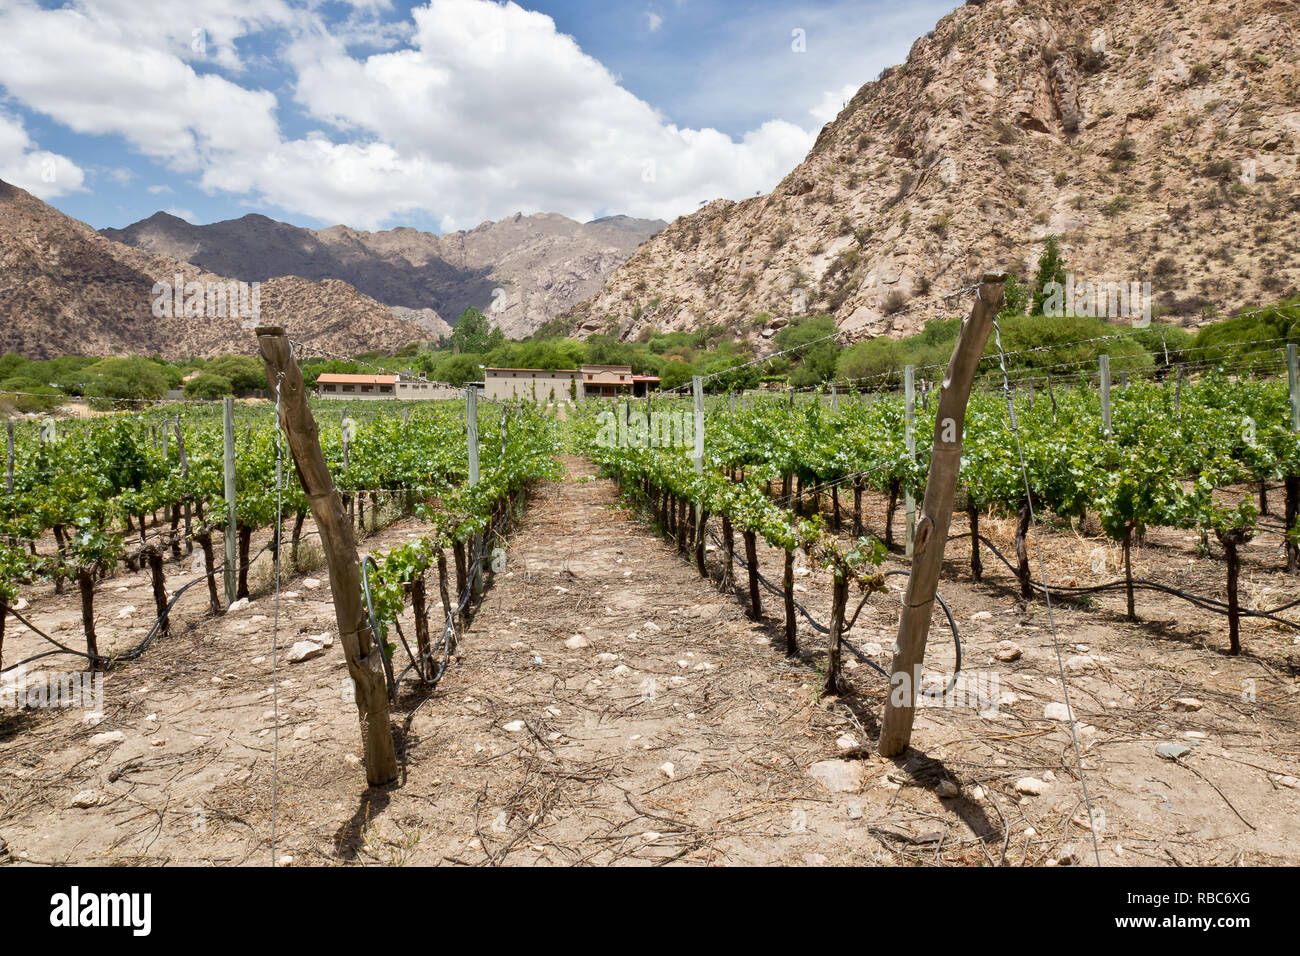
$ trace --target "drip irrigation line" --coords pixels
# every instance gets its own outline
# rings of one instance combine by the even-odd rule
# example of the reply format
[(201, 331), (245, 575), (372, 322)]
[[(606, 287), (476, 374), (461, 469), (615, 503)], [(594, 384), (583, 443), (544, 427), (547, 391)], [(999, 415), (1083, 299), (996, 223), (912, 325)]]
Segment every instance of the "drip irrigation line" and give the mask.
[[(936, 593), (936, 597), (945, 612), (954, 640), (956, 663), (952, 677), (943, 693), (945, 697), (955, 688), (961, 668), (962, 654), (958, 627), (949, 607), (940, 595)], [(891, 679), (890, 673), (873, 661), (841, 635), (841, 643), (861, 662), (875, 670), (887, 679)], [(829, 628), (817, 621), (800, 601), (792, 600), (792, 604), (816, 632), (829, 636)], [(760, 583), (768, 592), (785, 599), (785, 590), (774, 585), (757, 569), (755, 573)], [(748, 571), (748, 562), (732, 549), (732, 558)], [(722, 548), (723, 544), (710, 528), (706, 527), (706, 532), (718, 548)], [(885, 573), (886, 577), (896, 575), (910, 575), (910, 571), (903, 569), (894, 569)]]
[[(1227, 602), (1189, 592), (1143, 578), (1134, 578), (1132, 584), (1134, 590), (1151, 590), (1182, 599), (1205, 610), (1225, 615), (1229, 614)], [(1300, 631), (1300, 624), (1275, 616), (1279, 612), (1300, 605), (1300, 598), (1281, 606), (1266, 610), (1239, 608), (1238, 615), (1265, 619)], [(1053, 585), (1053, 590), (1077, 596), (1127, 588), (1127, 581), (1122, 579), (1100, 585), (1084, 586)], [(979, 540), (1019, 579), (1019, 572), (993, 542), (980, 535)], [(1031, 579), (1028, 583), (1032, 589), (1042, 592), (1044, 587)], [(949, 537), (950, 541), (971, 536), (969, 531)]]

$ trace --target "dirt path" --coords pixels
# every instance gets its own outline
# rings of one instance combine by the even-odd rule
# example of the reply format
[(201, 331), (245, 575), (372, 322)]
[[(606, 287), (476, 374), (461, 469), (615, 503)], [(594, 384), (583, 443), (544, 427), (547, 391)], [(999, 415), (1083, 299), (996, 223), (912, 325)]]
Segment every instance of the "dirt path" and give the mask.
[[(615, 488), (579, 459), (566, 459), (567, 478), (541, 486), (509, 543), (508, 569), (497, 575), (455, 661), (432, 697), (405, 700), (393, 717), (401, 732), (405, 774), (400, 786), (376, 792), (362, 787), (356, 716), (336, 643), (324, 657), (279, 667), (277, 754), (271, 685), (269, 599), (160, 642), (145, 659), (108, 676), (103, 720), (88, 725), (80, 712), (36, 712), (0, 731), (0, 769), (8, 792), (0, 806), (0, 836), (19, 861), (268, 863), (273, 759), (277, 764), (277, 856), (300, 862), (534, 863), (868, 861), (883, 854), (877, 841), (806, 773), (811, 762), (835, 755), (834, 736), (849, 724), (822, 705), (813, 669), (784, 659), (766, 630), (747, 621), (736, 598), (719, 593), (634, 515), (618, 508)], [(281, 656), (297, 639), (331, 629), (328, 588), (308, 589), (301, 579), (286, 583), (278, 645)], [(364, 543), (379, 552), (421, 530), (406, 520)], [(69, 806), (90, 790), (91, 807)]]

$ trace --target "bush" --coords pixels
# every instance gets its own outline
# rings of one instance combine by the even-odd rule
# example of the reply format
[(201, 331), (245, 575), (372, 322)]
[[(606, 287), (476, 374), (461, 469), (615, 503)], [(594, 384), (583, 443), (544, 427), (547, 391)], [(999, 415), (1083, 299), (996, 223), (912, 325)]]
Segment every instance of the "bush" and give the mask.
[(232, 381), (227, 377), (211, 372), (205, 371), (184, 385), (184, 396), (190, 399), (211, 400), (233, 394), (234, 389)]
[(660, 388), (666, 390), (678, 388), (691, 382), (693, 376), (697, 374), (695, 367), (690, 363), (680, 360), (670, 360), (663, 365), (660, 375)]

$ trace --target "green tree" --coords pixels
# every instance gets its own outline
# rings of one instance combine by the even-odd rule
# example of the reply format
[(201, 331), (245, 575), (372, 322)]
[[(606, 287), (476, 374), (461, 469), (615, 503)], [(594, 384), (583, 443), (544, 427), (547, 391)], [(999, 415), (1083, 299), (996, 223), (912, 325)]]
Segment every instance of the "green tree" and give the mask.
[(267, 387), (265, 367), (262, 361), (249, 356), (233, 355), (224, 355), (209, 362), (204, 368), (204, 372), (227, 379), (235, 392), (246, 392)]
[(451, 337), (452, 350), (458, 354), (480, 354), (488, 352), (492, 346), (492, 327), (487, 317), (478, 308), (470, 307), (464, 311), (455, 325)]
[(664, 364), (660, 375), (661, 381), (659, 386), (663, 389), (673, 389), (689, 383), (693, 376), (697, 374), (695, 367), (687, 362), (679, 360), (673, 360)]
[(234, 393), (233, 384), (229, 378), (209, 371), (205, 371), (185, 385), (184, 392), (186, 398), (197, 399), (215, 399)]
[(1032, 303), (1031, 314), (1041, 315), (1046, 300), (1050, 293), (1043, 290), (1049, 283), (1054, 282), (1064, 286), (1066, 279), (1066, 270), (1060, 250), (1058, 237), (1053, 234), (1046, 237), (1044, 250), (1040, 257), (1032, 289)]
[(153, 362), (141, 357), (104, 359), (85, 369), (85, 393), (88, 397), (118, 400), (145, 399), (159, 399), (166, 393), (168, 386), (167, 378)]

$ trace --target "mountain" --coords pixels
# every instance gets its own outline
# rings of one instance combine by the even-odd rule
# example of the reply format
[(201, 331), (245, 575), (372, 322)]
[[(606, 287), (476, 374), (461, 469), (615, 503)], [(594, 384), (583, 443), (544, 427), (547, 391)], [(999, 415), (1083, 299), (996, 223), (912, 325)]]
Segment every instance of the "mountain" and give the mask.
[(853, 338), (913, 333), (928, 320), (962, 314), (970, 302), (950, 294), (969, 287), (986, 268), (1009, 268), (1028, 279), (1048, 234), (1058, 234), (1068, 270), (1080, 281), (1150, 281), (1156, 308), (1191, 323), (1210, 311), (1274, 301), (1300, 288), (1300, 260), (1291, 254), (1300, 223), (1300, 86), (1296, 55), (1300, 7), (1294, 0), (1246, 0), (1228, 5), (1211, 0), (1091, 0), (989, 0), (958, 8), (913, 45), (907, 61), (866, 84), (821, 132), (807, 158), (771, 194), (738, 202), (718, 200), (671, 224), (612, 274), (600, 292), (564, 317), (582, 335), (608, 330), (623, 337), (722, 324), (756, 339), (769, 336), (793, 314), (829, 312)]
[(485, 311), (510, 337), (521, 337), (598, 291), (606, 275), (625, 260), (637, 246), (660, 231), (666, 223), (618, 216), (583, 224), (556, 214), (518, 215), (469, 230), (439, 236), (406, 227), (370, 233), (340, 225), (321, 230), (305, 229), (257, 215), (199, 226), (162, 212), (124, 229), (103, 229), (106, 238), (250, 282), (280, 276), (344, 280), (365, 294), (423, 322), (430, 331), (455, 320), (471, 305)]
[[(230, 279), (169, 256), (157, 255), (109, 240), (87, 225), (61, 213), (22, 190), (0, 180), (0, 352), (15, 352), (35, 359), (68, 354), (104, 355), (159, 354), (172, 359), (256, 350), (251, 330), (242, 328), (240, 318), (176, 314), (178, 310), (158, 308), (172, 315), (156, 315), (155, 283), (202, 283), (205, 289), (228, 288)], [(284, 326), (295, 339), (325, 352), (346, 355), (383, 348), (394, 349), (429, 336), (418, 324), (396, 317), (391, 310), (337, 279), (316, 281), (291, 276), (270, 279), (259, 288), (261, 324)]]

